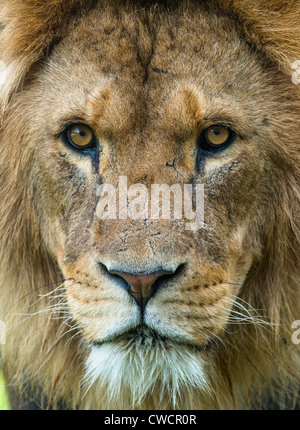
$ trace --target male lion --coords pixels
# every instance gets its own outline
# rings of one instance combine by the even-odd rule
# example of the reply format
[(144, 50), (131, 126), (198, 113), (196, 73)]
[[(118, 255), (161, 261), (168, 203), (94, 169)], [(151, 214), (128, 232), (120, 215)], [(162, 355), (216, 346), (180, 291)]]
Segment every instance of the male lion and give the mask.
[[(210, 409), (295, 408), (299, 386), (299, 342), (295, 332), (300, 316), (299, 284), (300, 86), (297, 82), (297, 66), (300, 55), (300, 7), (298, 1), (270, 0), (132, 0), (125, 1), (93, 0), (1, 0), (1, 66), (0, 85), (1, 111), (1, 222), (1, 297), (0, 318), (6, 325), (6, 344), (1, 346), (1, 364), (13, 408), (84, 409), (130, 408), (143, 409)], [(169, 191), (170, 216), (162, 216), (162, 207), (152, 213), (141, 193), (156, 184)], [(196, 197), (196, 188), (204, 199), (204, 219), (198, 217), (202, 210)], [(178, 213), (183, 198), (193, 211)], [(121, 181), (132, 194), (121, 197)], [(144, 203), (144, 216), (138, 216)]]

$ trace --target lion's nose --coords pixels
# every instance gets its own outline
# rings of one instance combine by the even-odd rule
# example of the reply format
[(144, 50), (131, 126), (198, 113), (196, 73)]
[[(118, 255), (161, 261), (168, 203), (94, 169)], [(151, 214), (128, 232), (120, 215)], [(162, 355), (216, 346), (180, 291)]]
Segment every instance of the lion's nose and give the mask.
[(130, 288), (130, 293), (135, 299), (140, 308), (144, 310), (146, 305), (149, 300), (153, 295), (156, 289), (155, 284), (158, 279), (165, 276), (171, 275), (175, 272), (162, 270), (155, 272), (147, 274), (142, 273), (134, 274), (124, 272), (116, 270), (112, 270), (108, 272), (113, 275), (116, 275), (122, 278), (126, 281)]

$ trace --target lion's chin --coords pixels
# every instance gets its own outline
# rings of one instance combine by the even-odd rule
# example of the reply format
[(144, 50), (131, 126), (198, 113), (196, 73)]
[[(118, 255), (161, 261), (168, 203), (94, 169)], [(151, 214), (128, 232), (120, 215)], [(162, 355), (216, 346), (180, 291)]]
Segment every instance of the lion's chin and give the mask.
[(117, 405), (124, 392), (130, 395), (130, 407), (134, 408), (140, 406), (148, 395), (154, 392), (158, 392), (162, 399), (167, 395), (172, 398), (172, 407), (178, 407), (180, 393), (185, 388), (190, 391), (193, 387), (209, 393), (210, 389), (205, 370), (205, 359), (197, 347), (188, 344), (178, 343), (160, 336), (148, 328), (140, 328), (134, 331), (129, 332), (111, 341), (93, 345), (86, 363), (85, 383), (88, 391), (91, 387), (100, 393), (105, 393), (107, 403), (112, 408)]

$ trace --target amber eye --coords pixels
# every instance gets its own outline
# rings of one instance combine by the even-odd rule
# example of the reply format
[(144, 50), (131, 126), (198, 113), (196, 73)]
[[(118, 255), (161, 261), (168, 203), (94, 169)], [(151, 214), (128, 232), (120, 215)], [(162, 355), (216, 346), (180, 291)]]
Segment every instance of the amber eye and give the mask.
[(66, 136), (68, 143), (78, 149), (87, 149), (92, 147), (95, 143), (95, 138), (94, 133), (91, 128), (85, 125), (81, 124), (75, 124), (73, 125), (68, 127), (66, 131)]
[(205, 130), (201, 137), (200, 142), (201, 147), (206, 150), (215, 151), (222, 149), (228, 146), (234, 139), (236, 135), (229, 127), (217, 125), (212, 125)]

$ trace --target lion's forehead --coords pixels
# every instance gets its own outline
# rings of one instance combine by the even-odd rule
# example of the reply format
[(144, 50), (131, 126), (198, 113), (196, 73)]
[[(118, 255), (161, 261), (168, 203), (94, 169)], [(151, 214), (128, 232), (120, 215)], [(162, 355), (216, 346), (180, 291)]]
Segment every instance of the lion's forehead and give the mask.
[[(52, 66), (48, 70), (50, 77), (49, 93), (60, 98), (60, 86), (62, 78), (69, 91), (58, 104), (58, 114), (65, 108), (82, 109), (89, 118), (98, 122), (102, 120), (101, 127), (106, 128), (110, 124), (115, 133), (119, 130), (125, 136), (129, 128), (139, 133), (152, 118), (158, 128), (160, 119), (162, 129), (166, 130), (166, 121), (162, 119), (168, 117), (170, 131), (175, 126), (183, 133), (187, 123), (197, 123), (214, 108), (218, 107), (234, 114), (244, 109), (245, 126), (249, 128), (260, 120), (260, 115), (256, 115), (252, 100), (259, 104), (266, 104), (265, 92), (269, 90), (262, 80), (249, 79), (251, 69), (251, 76), (263, 73), (259, 60), (246, 43), (240, 38), (233, 22), (227, 18), (214, 16), (200, 8), (172, 11), (172, 15), (163, 9), (159, 14), (159, 19), (153, 12), (129, 11), (119, 5), (117, 11), (113, 11), (109, 8), (98, 8), (71, 25), (65, 38), (54, 50), (49, 61)], [(246, 120), (251, 113), (251, 123)]]
[[(131, 78), (143, 80), (151, 68), (159, 74), (169, 73), (178, 76), (186, 76), (187, 67), (192, 61), (196, 67), (198, 58), (209, 60), (210, 64), (217, 60), (218, 55), (232, 54), (232, 52), (224, 52), (224, 48), (232, 49), (237, 47), (246, 46), (238, 36), (237, 29), (232, 21), (224, 17), (217, 17), (203, 10), (200, 6), (195, 9), (172, 8), (172, 13), (163, 7), (158, 14), (153, 13), (152, 8), (130, 13), (125, 6), (119, 5), (113, 12), (101, 5), (100, 10), (95, 10), (71, 26), (66, 39), (72, 40), (73, 46), (80, 48), (82, 53), (87, 51), (99, 65), (102, 73), (117, 72), (125, 76), (128, 69), (135, 73)], [(181, 61), (184, 57), (188, 64)], [(176, 68), (171, 67), (176, 64)]]

